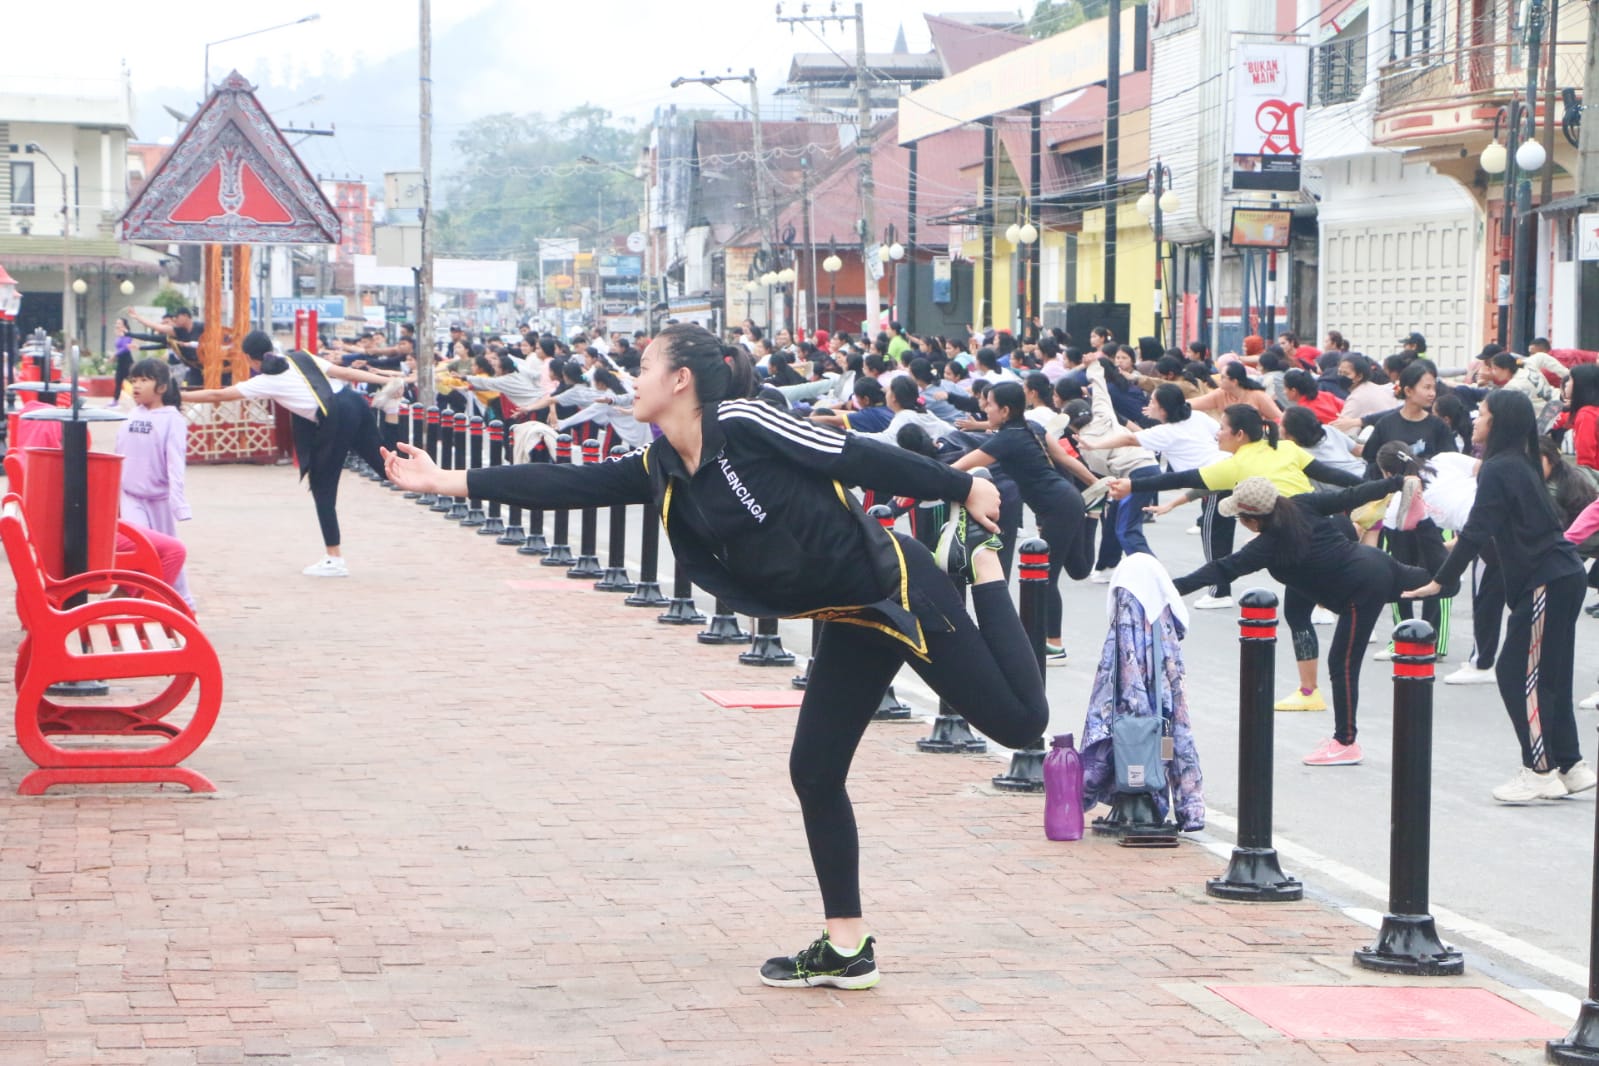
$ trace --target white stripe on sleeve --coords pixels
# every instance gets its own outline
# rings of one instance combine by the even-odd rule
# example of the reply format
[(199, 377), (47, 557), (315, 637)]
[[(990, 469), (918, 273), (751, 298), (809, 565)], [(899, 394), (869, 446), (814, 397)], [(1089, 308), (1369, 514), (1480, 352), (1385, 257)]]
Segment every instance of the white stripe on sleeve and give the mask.
[(797, 419), (777, 411), (762, 401), (752, 399), (723, 402), (719, 411), (719, 420), (737, 419), (755, 423), (765, 430), (776, 434), (797, 445), (823, 454), (836, 455), (842, 453), (846, 440), (845, 433)]

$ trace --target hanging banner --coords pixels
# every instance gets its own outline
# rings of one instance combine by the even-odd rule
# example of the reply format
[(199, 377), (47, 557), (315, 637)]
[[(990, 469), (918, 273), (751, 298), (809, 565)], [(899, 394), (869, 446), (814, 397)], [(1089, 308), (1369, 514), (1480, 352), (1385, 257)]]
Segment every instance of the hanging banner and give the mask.
[(1234, 92), (1232, 134), (1232, 189), (1236, 191), (1298, 192), (1300, 188), (1309, 64), (1308, 45), (1248, 41), (1237, 45), (1237, 65), (1234, 71)]

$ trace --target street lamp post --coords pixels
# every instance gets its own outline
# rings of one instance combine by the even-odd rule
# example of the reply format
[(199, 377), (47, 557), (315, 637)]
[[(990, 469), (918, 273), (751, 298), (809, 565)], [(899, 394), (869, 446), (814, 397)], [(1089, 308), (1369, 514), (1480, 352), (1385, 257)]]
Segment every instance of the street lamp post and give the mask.
[(1007, 227), (1005, 235), (1013, 250), (1013, 269), (1016, 285), (1016, 335), (1019, 342), (1026, 336), (1033, 311), (1028, 300), (1028, 281), (1031, 246), (1039, 238), (1038, 228), (1027, 218), (1027, 212), (1024, 206), (1021, 223), (1013, 223)]
[(889, 302), (891, 322), (903, 322), (903, 317), (897, 305), (897, 273), (895, 266), (906, 254), (904, 246), (897, 241), (898, 234), (896, 225), (890, 224), (884, 231), (883, 241), (878, 245), (878, 254), (880, 262), (885, 266), (890, 282)]
[[(836, 274), (842, 267), (842, 261), (836, 252), (831, 252), (821, 263), (822, 270), (828, 275), (830, 288), (829, 299), (829, 333), (836, 333), (837, 328), (836, 317)], [(830, 239), (830, 246), (834, 243)]]
[[(1154, 337), (1158, 345), (1165, 346), (1163, 319), (1166, 308), (1163, 273), (1164, 266), (1163, 221), (1165, 214), (1178, 209), (1180, 201), (1172, 185), (1174, 180), (1171, 169), (1158, 159), (1146, 174), (1147, 190), (1134, 205), (1141, 215), (1152, 219), (1155, 256), (1154, 285)], [(1173, 323), (1173, 345), (1177, 342), (1175, 321)]]
[[(0, 265), (0, 390), (3, 390), (5, 407), (9, 411), (13, 398), (9, 388), (12, 383), (13, 356), (15, 320), (20, 304), (20, 287), (4, 267)], [(6, 428), (4, 420), (0, 420), (0, 442), (5, 440)]]
[(62, 354), (66, 354), (69, 348), (71, 336), (69, 308), (72, 303), (71, 294), (72, 289), (70, 273), (71, 240), (71, 204), (67, 174), (37, 142), (28, 142), (23, 146), (25, 153), (41, 155), (60, 176), (62, 203), (62, 236), (63, 240), (62, 265)]
[(320, 13), (314, 13), (298, 19), (206, 43), (204, 47), (204, 75), (202, 101), (209, 97), (211, 85), (209, 77), (209, 49), (214, 46), (297, 25), (316, 21), (320, 19)]
[[(1503, 346), (1522, 353), (1531, 335), (1530, 322), (1531, 301), (1523, 290), (1532, 283), (1525, 243), (1530, 238), (1531, 188), (1530, 175), (1542, 167), (1546, 160), (1542, 145), (1536, 139), (1532, 116), (1519, 97), (1499, 107), (1495, 117), (1492, 142), (1481, 152), (1480, 165), (1487, 174), (1504, 176), (1504, 199), (1499, 230), (1496, 341)], [(1510, 333), (1512, 293), (1516, 296), (1514, 344)], [(1499, 143), (1500, 123), (1506, 124), (1508, 147)]]

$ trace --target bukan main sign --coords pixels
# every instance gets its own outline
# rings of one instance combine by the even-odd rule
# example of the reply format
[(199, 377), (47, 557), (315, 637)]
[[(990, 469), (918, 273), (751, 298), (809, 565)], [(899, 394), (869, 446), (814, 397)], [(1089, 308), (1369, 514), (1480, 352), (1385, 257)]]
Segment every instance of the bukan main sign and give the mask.
[(252, 87), (236, 71), (223, 81), (196, 115), (122, 217), (123, 240), (215, 244), (292, 244), (339, 243), (339, 216), (252, 93)]

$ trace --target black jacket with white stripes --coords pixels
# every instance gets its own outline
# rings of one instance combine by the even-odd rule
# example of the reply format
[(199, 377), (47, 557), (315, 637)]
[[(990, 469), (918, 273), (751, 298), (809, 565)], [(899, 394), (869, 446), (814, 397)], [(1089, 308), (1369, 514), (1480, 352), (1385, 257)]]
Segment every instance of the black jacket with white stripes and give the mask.
[(916, 648), (921, 642), (899, 543), (862, 509), (845, 484), (925, 500), (963, 501), (970, 492), (971, 475), (906, 450), (796, 419), (756, 400), (730, 400), (704, 410), (699, 468), (689, 471), (664, 437), (644, 451), (616, 461), (592, 465), (532, 464), (470, 470), (468, 478), (470, 496), (532, 508), (554, 509), (655, 502), (676, 559), (683, 563), (693, 583), (725, 601), (735, 612), (757, 617), (821, 616), (887, 629)]

